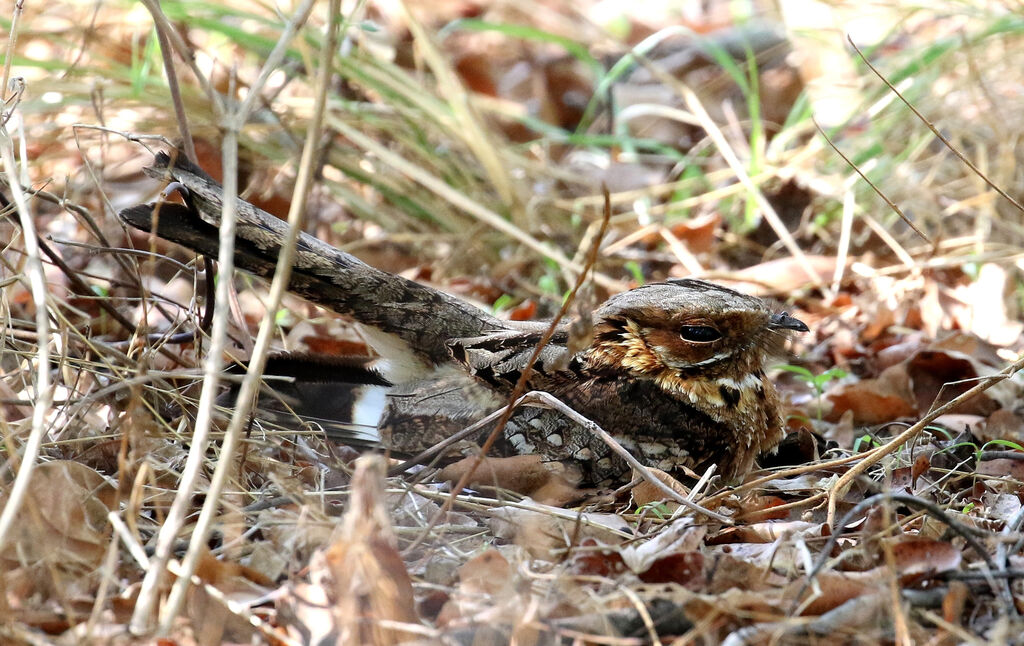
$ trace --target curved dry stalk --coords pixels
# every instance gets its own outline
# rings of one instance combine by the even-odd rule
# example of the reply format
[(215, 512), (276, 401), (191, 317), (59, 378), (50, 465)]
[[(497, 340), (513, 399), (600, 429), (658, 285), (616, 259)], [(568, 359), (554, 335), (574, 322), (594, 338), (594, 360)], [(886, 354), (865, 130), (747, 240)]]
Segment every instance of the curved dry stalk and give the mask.
[[(600, 245), (609, 224), (611, 210), (608, 191), (604, 188), (605, 208), (600, 231), (595, 238), (584, 265), (580, 270), (575, 283), (556, 314), (541, 337), (525, 365), (508, 399), (508, 403), (501, 411), (501, 415), (497, 423), (481, 447), (479, 456), (452, 489), (452, 501), (470, 482), (472, 477), (488, 452), (503, 432), (515, 409), (516, 401), (525, 394), (528, 381), (532, 374), (534, 365), (544, 348), (554, 335), (562, 319), (568, 312), (577, 294), (587, 279), (587, 274), (593, 267), (597, 258)], [(451, 508), (451, 504), (446, 502), (433, 517), (423, 532), (408, 549), (413, 550), (423, 541), (430, 531)]]
[[(213, 405), (217, 392), (227, 338), (229, 312), (227, 306), (231, 281), (219, 280), (217, 287), (210, 343), (203, 369), (203, 385), (190, 448), (175, 497), (157, 536), (156, 551), (144, 578), (129, 627), (134, 634), (150, 633), (152, 614), (158, 599), (158, 594), (175, 543), (181, 530), (204, 460), (213, 418)], [(220, 227), (221, 252), (217, 261), (224, 276), (230, 276), (233, 266), (236, 212), (234, 196), (237, 192), (237, 132), (232, 126), (237, 122), (230, 118), (225, 120), (226, 126), (222, 152), (224, 172), (224, 194), (232, 198), (225, 204)], [(166, 633), (178, 609), (168, 606), (161, 617), (161, 632)]]
[(597, 424), (574, 410), (547, 392), (535, 391), (525, 395), (537, 400), (558, 411), (604, 441), (612, 450), (646, 481), (654, 486), (671, 500), (696, 513), (701, 514), (727, 525), (733, 525), (734, 521), (729, 518), (700, 505), (687, 497), (681, 495), (652, 473), (649, 468), (642, 464), (610, 435)]
[[(775, 480), (797, 476), (816, 471), (844, 465), (861, 459), (867, 454), (861, 453), (822, 462), (817, 462), (774, 472), (756, 479), (722, 491), (705, 499), (706, 504), (716, 503), (731, 495), (736, 495), (750, 491)], [(801, 506), (822, 500), (827, 496), (827, 492), (822, 492), (811, 497), (786, 506), (786, 509), (798, 504)], [(777, 510), (785, 508), (780, 506), (772, 509)]]
[(5, 545), (12, 527), (24, 502), (46, 428), (46, 417), (50, 410), (53, 398), (53, 390), (50, 384), (50, 359), (49, 355), (50, 333), (46, 281), (40, 253), (39, 240), (36, 234), (31, 213), (17, 174), (17, 163), (15, 158), (14, 145), (4, 125), (0, 124), (0, 153), (20, 220), (27, 258), (27, 276), (35, 312), (35, 322), (37, 330), (37, 368), (31, 430), (22, 454), (18, 471), (7, 501), (0, 516), (0, 547)]

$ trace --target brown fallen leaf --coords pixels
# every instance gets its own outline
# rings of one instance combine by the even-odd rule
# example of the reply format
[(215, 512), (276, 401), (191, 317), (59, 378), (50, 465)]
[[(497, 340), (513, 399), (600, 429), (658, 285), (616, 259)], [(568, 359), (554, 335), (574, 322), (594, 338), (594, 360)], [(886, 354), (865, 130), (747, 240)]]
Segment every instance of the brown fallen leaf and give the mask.
[(699, 588), (703, 582), (704, 574), (704, 556), (698, 551), (675, 553), (656, 560), (646, 571), (639, 573), (639, 577), (643, 582), (652, 584), (663, 583), (675, 583), (687, 588), (695, 590)]
[[(801, 262), (793, 256), (786, 257), (761, 263), (730, 274), (722, 278), (739, 282), (738, 286), (730, 286), (735, 289), (756, 295), (779, 294), (787, 294), (800, 290), (813, 282)], [(819, 276), (828, 281), (834, 273), (836, 266), (836, 256), (806, 255), (807, 263), (816, 271)]]
[(892, 547), (896, 568), (901, 577), (916, 577), (923, 574), (935, 574), (955, 570), (959, 568), (962, 558), (962, 551), (946, 541), (910, 536), (905, 536), (896, 540)]
[[(483, 458), (473, 473), (469, 487), (491, 486), (517, 492), (531, 497), (541, 503), (554, 506), (560, 506), (580, 498), (581, 493), (567, 478), (565, 472), (557, 470), (560, 465), (545, 464), (538, 455), (524, 455), (505, 458)], [(480, 458), (471, 456), (447, 466), (438, 473), (437, 479), (441, 481), (459, 482)]]
[(721, 225), (721, 216), (717, 213), (701, 215), (683, 220), (670, 226), (671, 233), (684, 242), (689, 250), (695, 254), (710, 253), (714, 248), (717, 239), (716, 234)]
[(1024, 445), (1024, 419), (1012, 410), (1003, 408), (993, 412), (975, 432), (982, 441), (1005, 440)]
[[(916, 353), (905, 364), (918, 411), (923, 413), (931, 408), (952, 400), (975, 385), (976, 381), (984, 370), (976, 361), (969, 357), (956, 352), (927, 349)], [(977, 395), (956, 408), (955, 412), (961, 414), (973, 414), (987, 416), (1001, 407), (992, 397), (998, 390)]]
[[(12, 537), (2, 555), (4, 562), (11, 568), (44, 562), (62, 572), (80, 574), (89, 573), (99, 566), (108, 547), (111, 528), (107, 520), (107, 514), (116, 507), (116, 489), (109, 481), (96, 471), (77, 462), (58, 460), (36, 465), (20, 515), (21, 519), (12, 529)], [(0, 508), (7, 503), (8, 491), (4, 491), (0, 499)], [(43, 590), (47, 588), (46, 581), (37, 581)]]
[[(631, 492), (634, 503), (638, 507), (666, 500), (666, 494), (659, 488), (646, 480), (643, 480), (633, 488)], [(689, 495), (689, 489), (669, 474), (656, 468), (649, 468), (652, 474), (671, 489), (682, 496)], [(665, 503), (667, 508), (673, 511), (680, 505), (675, 502), (669, 501)]]
[(515, 507), (510, 506), (494, 510), (490, 523), (494, 537), (511, 540), (537, 559), (555, 560), (559, 553), (585, 540), (593, 539), (605, 545), (612, 545), (622, 540), (623, 534), (627, 535), (628, 525), (617, 515), (605, 513), (587, 512), (566, 514), (556, 507), (538, 503), (532, 500), (525, 500)]
[[(230, 612), (224, 604), (211, 598), (207, 588), (200, 586), (191, 586), (187, 594), (186, 610), (199, 644), (208, 645), (227, 643), (241, 643), (253, 640), (255, 630), (245, 619)], [(206, 550), (201, 557), (196, 572), (197, 576), (234, 600), (253, 599), (266, 594), (273, 583), (255, 571), (239, 563), (219, 560)]]
[(918, 479), (931, 468), (931, 461), (927, 455), (920, 455), (912, 466), (911, 473), (911, 487), (916, 489)]
[(339, 536), (327, 550), (324, 557), (333, 582), (332, 609), (339, 644), (357, 643), (379, 645), (394, 644), (413, 639), (416, 634), (400, 629), (399, 624), (419, 625), (411, 581), (403, 560), (397, 549), (397, 541), (392, 529), (384, 495), (386, 463), (382, 456), (368, 455), (357, 460), (349, 506), (342, 521)]
[(607, 546), (604, 550), (600, 543), (592, 538), (586, 538), (579, 542), (579, 549), (572, 552), (573, 557), (568, 571), (574, 575), (587, 575), (605, 577), (615, 577), (629, 570), (616, 546)]
[(804, 616), (822, 615), (840, 606), (850, 600), (877, 589), (879, 572), (821, 572), (814, 578), (820, 594), (812, 595), (804, 578), (797, 579), (786, 587), (786, 597), (791, 599), (802, 590), (806, 590), (800, 614)]
[(1007, 303), (1012, 300), (1006, 297), (1014, 288), (1016, 282), (1006, 268), (994, 263), (983, 263), (979, 268), (977, 278), (969, 283), (954, 288), (955, 299), (951, 299), (949, 310), (959, 329), (967, 330), (987, 341), (1000, 346), (1009, 346), (1020, 341), (1024, 326), (1007, 308)]
[(834, 407), (828, 416), (829, 421), (836, 421), (847, 411), (852, 411), (854, 425), (870, 425), (883, 423), (916, 414), (916, 400), (912, 391), (905, 364), (899, 364), (886, 369), (875, 379), (865, 379), (852, 384), (846, 384), (826, 395)]
[(820, 523), (814, 523), (803, 521), (790, 521), (786, 522), (765, 522), (753, 523), (724, 529), (715, 536), (707, 539), (707, 545), (716, 545), (736, 543), (774, 543), (782, 538), (795, 535), (803, 537), (818, 538), (822, 536), (824, 531), (824, 525)]
[(472, 618), (484, 615), (489, 623), (501, 620), (511, 623), (521, 609), (516, 602), (518, 596), (515, 587), (514, 571), (508, 560), (495, 549), (489, 549), (465, 563), (458, 569), (459, 585), (442, 608), (437, 618), (437, 625), (443, 627), (470, 622)]
[[(943, 618), (949, 623), (955, 626), (960, 626), (967, 601), (970, 597), (970, 590), (964, 581), (951, 581), (947, 592), (943, 599), (942, 606)], [(955, 635), (948, 632), (943, 628), (940, 632), (941, 644), (956, 644)]]
[(975, 470), (978, 475), (997, 476), (1008, 476), (1014, 480), (1019, 481), (1024, 481), (1024, 460), (1010, 459), (1001, 459), (985, 460), (979, 463)]
[[(789, 510), (773, 511), (774, 508), (784, 506), (787, 502), (778, 496), (768, 495), (751, 495), (743, 499), (741, 506), (741, 511), (738, 517), (749, 524), (756, 521), (783, 520), (789, 518)], [(747, 528), (746, 524), (736, 529)]]

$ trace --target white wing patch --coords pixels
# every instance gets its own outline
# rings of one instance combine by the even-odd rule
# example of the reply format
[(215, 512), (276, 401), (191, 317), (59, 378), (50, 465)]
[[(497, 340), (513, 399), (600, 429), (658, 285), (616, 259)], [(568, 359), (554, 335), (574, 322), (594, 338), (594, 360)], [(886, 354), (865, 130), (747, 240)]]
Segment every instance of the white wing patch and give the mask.
[(386, 398), (390, 387), (384, 386), (362, 386), (355, 390), (351, 420), (356, 426), (377, 429), (386, 404)]

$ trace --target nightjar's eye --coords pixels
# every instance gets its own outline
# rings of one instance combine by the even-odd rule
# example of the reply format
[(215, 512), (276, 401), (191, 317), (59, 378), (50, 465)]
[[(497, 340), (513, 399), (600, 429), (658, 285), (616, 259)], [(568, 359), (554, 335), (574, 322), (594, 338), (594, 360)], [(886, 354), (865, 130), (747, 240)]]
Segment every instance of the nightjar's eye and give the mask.
[(715, 328), (707, 325), (683, 325), (680, 329), (680, 337), (685, 341), (696, 343), (709, 343), (718, 340), (722, 337), (721, 333)]

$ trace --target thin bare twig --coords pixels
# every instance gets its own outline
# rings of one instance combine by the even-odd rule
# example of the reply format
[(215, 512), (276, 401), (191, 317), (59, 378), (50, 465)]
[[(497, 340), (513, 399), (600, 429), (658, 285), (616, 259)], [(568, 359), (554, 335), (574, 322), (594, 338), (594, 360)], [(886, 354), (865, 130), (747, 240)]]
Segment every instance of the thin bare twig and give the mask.
[(24, 5), (24, 0), (17, 0), (14, 5), (11, 20), (11, 25), (9, 30), (7, 39), (8, 41), (4, 61), (2, 80), (2, 86), (0, 86), (0, 97), (6, 104), (8, 97), (8, 86), (11, 76), (11, 72), (17, 41), (19, 31), (20, 19), (23, 13)]
[(828, 492), (829, 499), (827, 521), (831, 526), (834, 520), (837, 503), (841, 499), (855, 479), (886, 456), (896, 451), (899, 447), (915, 438), (935, 419), (965, 402), (989, 389), (997, 383), (1009, 378), (1014, 374), (1024, 368), (1024, 358), (1021, 358), (997, 374), (982, 379), (981, 382), (945, 404), (932, 410), (917, 422), (882, 446), (874, 449), (862, 455), (863, 459), (838, 479)]
[[(811, 571), (807, 573), (807, 580), (795, 598), (794, 603), (798, 603), (812, 580), (821, 570), (830, 557), (832, 550), (842, 533), (842, 528), (846, 526), (863, 511), (881, 502), (898, 502), (924, 511), (947, 526), (963, 538), (972, 549), (986, 564), (992, 573), (1000, 569), (976, 536), (986, 536), (990, 533), (966, 525), (955, 520), (938, 505), (912, 495), (884, 492), (865, 499), (856, 505), (844, 516), (831, 534), (820, 552), (818, 559)], [(1003, 585), (999, 586), (993, 578), (989, 577), (987, 579), (996, 595), (1001, 597), (1011, 610), (1011, 614), (1016, 615), (1016, 611), (1008, 580), (1003, 579)]]
[(821, 135), (836, 154), (840, 156), (873, 190), (914, 232), (930, 245), (934, 244), (893, 201), (888, 198), (866, 175), (859, 167), (840, 150), (816, 120), (812, 116), (812, 121)]
[[(153, 611), (172, 550), (183, 525), (205, 457), (222, 365), (228, 324), (228, 302), (230, 281), (222, 280), (217, 285), (217, 304), (224, 304), (215, 308), (209, 351), (204, 364), (204, 378), (191, 446), (175, 498), (157, 537), (155, 555), (144, 578), (129, 626), (133, 633), (144, 634), (150, 631)], [(268, 56), (260, 74), (237, 109), (223, 116), (224, 139), (222, 149), (224, 174), (223, 203), (219, 233), (219, 265), (225, 275), (231, 275), (234, 263), (235, 224), (237, 217), (237, 138), (256, 97), (272, 72), (276, 70), (298, 28), (309, 14), (314, 0), (306, 0), (286, 24), (275, 47)], [(185, 590), (177, 588), (178, 592), (161, 615), (160, 633), (167, 634), (180, 609)], [(222, 453), (221, 459), (231, 460)]]
[(157, 0), (140, 0), (153, 17), (169, 90), (178, 124), (179, 132), (182, 138), (184, 151), (188, 159), (194, 163), (198, 163), (194, 143), (192, 139), (181, 91), (174, 64), (171, 44), (167, 32), (174, 29), (166, 20), (160, 20), (162, 11)]
[(894, 86), (872, 65), (868, 59), (853, 41), (852, 36), (848, 35), (847, 38), (851, 45), (869, 69), (879, 77), (889, 88), (932, 132), (937, 138), (981, 179), (1002, 197), (1008, 201), (1017, 209), (1024, 212), (1024, 207), (1004, 190), (992, 181), (972, 162), (959, 150), (921, 113), (900, 93), (898, 89)]
[(696, 513), (701, 514), (728, 525), (735, 524), (732, 519), (712, 511), (704, 507), (675, 491), (660, 479), (653, 475), (649, 468), (642, 464), (618, 442), (595, 422), (577, 412), (567, 405), (548, 393), (541, 391), (534, 391), (526, 395), (559, 412), (581, 426), (588, 432), (598, 437), (645, 480), (657, 488), (671, 500), (678, 503)]
[[(594, 241), (586, 262), (577, 278), (576, 282), (547, 328), (528, 359), (509, 397), (509, 403), (504, 407), (502, 414), (495, 427), (482, 446), (478, 457), (452, 490), (452, 499), (456, 498), (459, 492), (466, 487), (487, 453), (504, 430), (515, 408), (516, 401), (526, 392), (527, 384), (533, 373), (533, 366), (543, 349), (554, 335), (562, 318), (566, 315), (576, 295), (587, 279), (587, 274), (596, 261), (601, 241), (607, 229), (611, 210), (608, 191), (605, 187), (605, 210), (601, 228)], [(430, 531), (451, 508), (451, 503), (446, 502), (433, 517), (423, 532), (407, 550), (415, 549), (423, 541)]]
[[(162, 622), (161, 631), (167, 633), (171, 627), (170, 622), (179, 612), (194, 573), (204, 552), (211, 526), (220, 505), (220, 498), (230, 470), (234, 467), (234, 455), (256, 397), (272, 339), (275, 332), (275, 322), (280, 303), (288, 287), (298, 238), (305, 216), (306, 207), (315, 172), (318, 145), (321, 135), (334, 54), (337, 40), (338, 20), (330, 19), (326, 28), (327, 33), (321, 53), (320, 66), (313, 117), (308, 128), (289, 211), (287, 233), (281, 247), (274, 275), (256, 340), (248, 366), (208, 489), (205, 501), (191, 536), (188, 550), (180, 565), (184, 575), (178, 579), (172, 588)], [(298, 12), (293, 20), (298, 24), (305, 21), (313, 5), (311, 0)], [(327, 16), (340, 18), (340, 0), (331, 0)]]
[[(193, 574), (191, 578), (191, 584), (201, 587), (211, 598), (220, 603), (230, 612), (239, 617), (254, 628), (274, 641), (278, 641), (289, 646), (298, 646), (299, 642), (268, 623), (256, 615), (243, 604), (228, 598), (221, 590)], [(143, 546), (139, 544), (135, 536), (117, 513), (112, 511), (108, 513), (107, 518), (112, 528), (140, 568), (145, 570), (151, 568), (151, 562)], [(176, 576), (182, 576), (184, 572), (182, 566), (175, 564), (169, 564), (169, 571)], [(117, 546), (117, 541), (113, 541), (113, 545)]]

